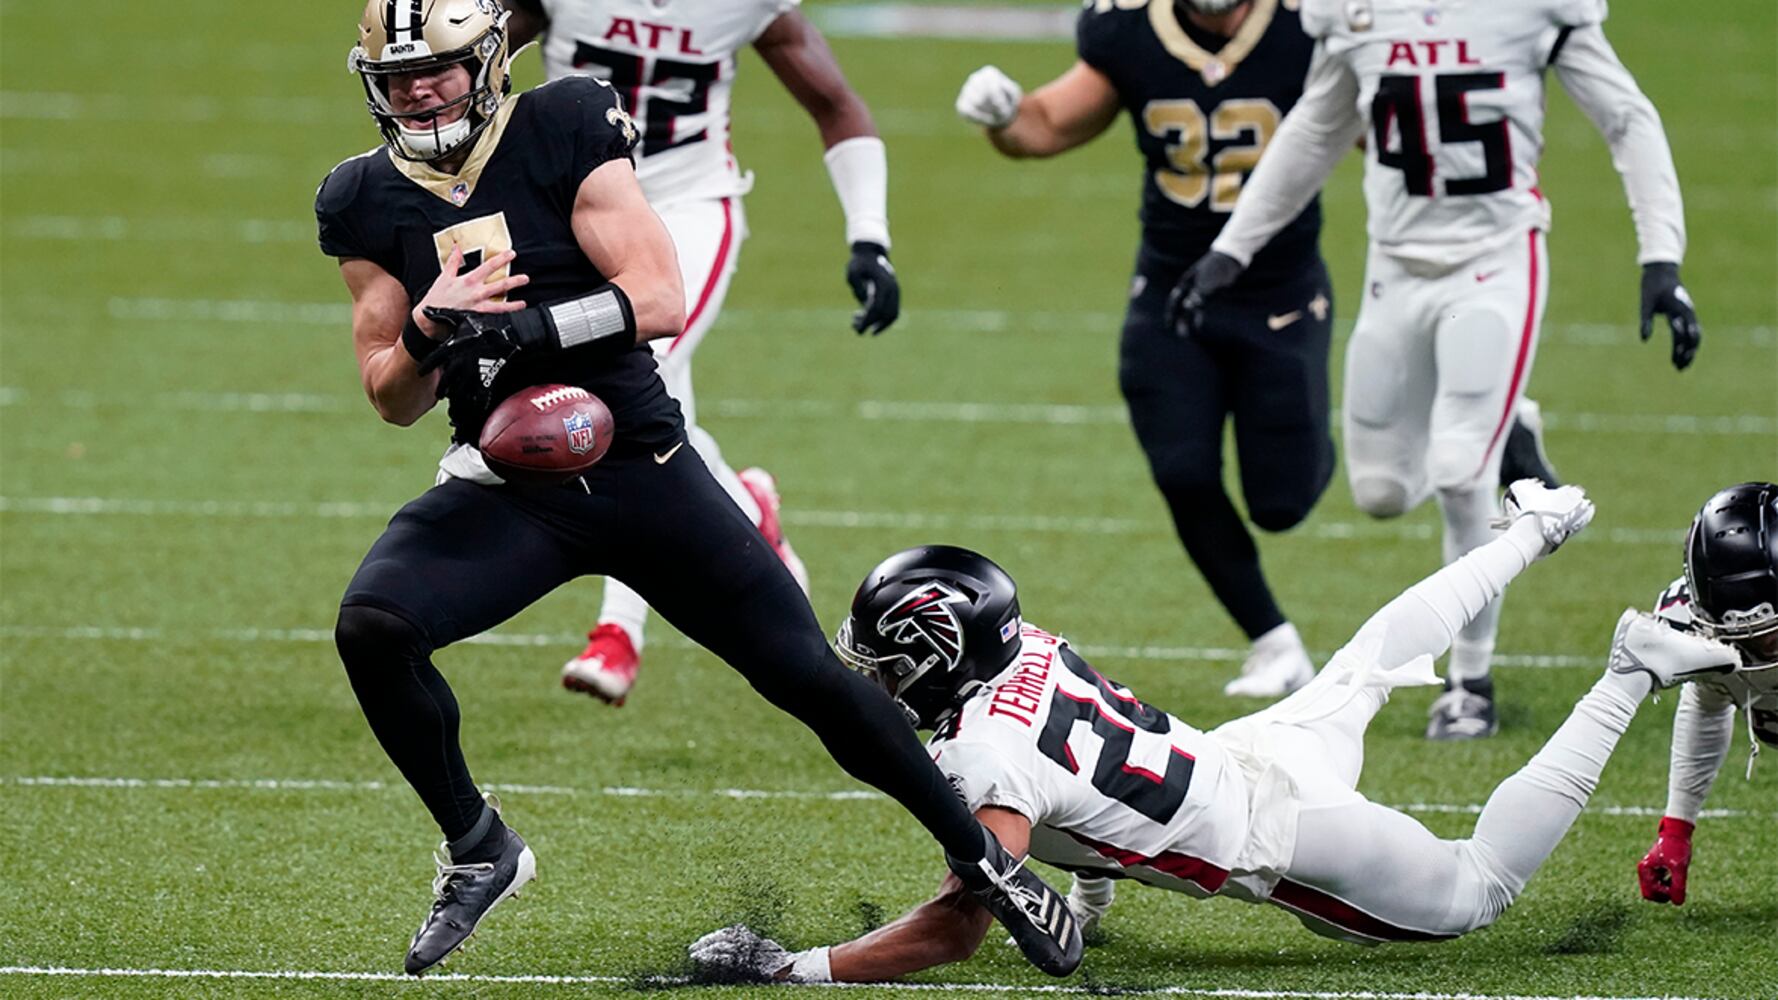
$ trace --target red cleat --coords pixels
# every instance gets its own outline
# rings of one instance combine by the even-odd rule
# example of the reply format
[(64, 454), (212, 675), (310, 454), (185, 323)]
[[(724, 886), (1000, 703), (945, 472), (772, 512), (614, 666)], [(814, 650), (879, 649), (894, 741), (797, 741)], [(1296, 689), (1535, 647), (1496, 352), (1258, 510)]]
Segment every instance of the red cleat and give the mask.
[(810, 590), (809, 577), (805, 566), (784, 537), (779, 515), (781, 500), (776, 485), (775, 477), (761, 467), (752, 467), (738, 471), (736, 475), (760, 508), (761, 518), (757, 528), (807, 596)]
[(589, 635), (588, 644), (580, 654), (565, 664), (562, 673), (562, 683), (565, 688), (593, 696), (616, 706), (622, 706), (635, 683), (640, 666), (639, 655), (625, 630), (616, 624), (599, 624)]

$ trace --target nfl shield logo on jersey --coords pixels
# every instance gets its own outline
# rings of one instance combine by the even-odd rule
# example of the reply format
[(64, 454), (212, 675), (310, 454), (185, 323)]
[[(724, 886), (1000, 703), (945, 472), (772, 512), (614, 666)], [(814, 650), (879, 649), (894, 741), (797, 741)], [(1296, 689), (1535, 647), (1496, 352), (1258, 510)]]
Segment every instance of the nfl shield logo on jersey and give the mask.
[(584, 413), (576, 412), (562, 418), (567, 438), (567, 443), (571, 452), (578, 455), (587, 453), (594, 447), (595, 439), (592, 418)]

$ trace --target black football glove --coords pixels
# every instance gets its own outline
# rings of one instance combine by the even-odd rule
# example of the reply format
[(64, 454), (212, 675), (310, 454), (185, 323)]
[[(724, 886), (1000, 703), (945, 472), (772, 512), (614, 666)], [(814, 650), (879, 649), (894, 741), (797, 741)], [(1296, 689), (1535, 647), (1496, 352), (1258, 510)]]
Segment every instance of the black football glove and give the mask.
[(1672, 336), (1672, 363), (1678, 371), (1687, 368), (1696, 356), (1701, 340), (1701, 330), (1692, 300), (1680, 281), (1678, 264), (1663, 262), (1643, 264), (1640, 297), (1640, 336), (1645, 343), (1652, 337), (1654, 316), (1659, 314), (1667, 316)]
[(1164, 321), (1180, 338), (1190, 338), (1202, 329), (1206, 304), (1213, 297), (1233, 284), (1245, 270), (1244, 266), (1230, 256), (1216, 251), (1210, 251), (1193, 264), (1184, 274), (1169, 294)]
[(483, 313), (428, 306), (424, 311), (428, 319), (453, 329), (452, 335), (436, 347), (418, 366), (420, 374), (441, 371), (437, 395), (484, 412), (492, 408), (492, 385), (504, 366), (526, 346), (543, 342), (549, 335), (538, 312), (528, 309), (513, 313)]
[(846, 274), (847, 283), (861, 307), (852, 316), (852, 328), (858, 333), (880, 334), (897, 320), (900, 307), (900, 289), (895, 271), (889, 260), (887, 248), (875, 243), (861, 241), (853, 244)]

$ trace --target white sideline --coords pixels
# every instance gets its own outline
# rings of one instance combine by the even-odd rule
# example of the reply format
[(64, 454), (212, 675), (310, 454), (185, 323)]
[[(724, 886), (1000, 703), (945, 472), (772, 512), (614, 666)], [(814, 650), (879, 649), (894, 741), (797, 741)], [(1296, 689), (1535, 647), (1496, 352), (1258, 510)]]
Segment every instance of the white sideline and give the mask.
[[(0, 776), (0, 786), (41, 788), (108, 789), (301, 791), (405, 791), (407, 786), (398, 783), (320, 779), (212, 779), (85, 776)], [(889, 803), (887, 795), (867, 789), (820, 791), (784, 789), (712, 788), (653, 788), (630, 786), (577, 787), (502, 783), (484, 784), (486, 790), (518, 794), (646, 799), (720, 799), (746, 801), (770, 800)], [(1413, 802), (1385, 804), (1390, 808), (1410, 814), (1480, 815), (1483, 803), (1435, 803)], [(1582, 811), (1589, 816), (1659, 818), (1665, 814), (1661, 808), (1641, 806), (1589, 805)], [(1701, 819), (1777, 818), (1778, 814), (1752, 810), (1712, 808), (1700, 812)]]
[[(0, 638), (27, 638), (84, 641), (126, 641), (130, 642), (205, 641), (256, 643), (333, 643), (333, 630), (320, 628), (225, 628), (169, 630), (157, 627), (77, 625), (65, 626), (13, 624), (0, 624)], [(1232, 648), (1078, 644), (1073, 647), (1088, 658), (1124, 660), (1242, 662), (1250, 651)], [(460, 644), (508, 647), (571, 647), (585, 642), (582, 634), (488, 632), (460, 640)], [(1543, 653), (1525, 654), (1495, 654), (1493, 665), (1511, 668), (1598, 668), (1602, 661), (1597, 655)], [(697, 648), (694, 642), (672, 633), (650, 642), (682, 649)], [(1324, 660), (1332, 651), (1310, 651), (1312, 657)]]
[[(13, 965), (0, 967), (0, 975), (18, 975), (104, 978), (233, 979), (400, 982), (423, 986), (432, 983), (526, 984), (574, 986), (642, 983), (646, 985), (690, 985), (684, 977), (632, 977), (605, 975), (512, 975), (444, 973), (417, 978), (391, 972), (121, 968), (85, 968)], [(1257, 1000), (1697, 1000), (1701, 998), (1663, 997), (1547, 996), (1508, 994), (1413, 992), (1253, 990), (1236, 988), (1210, 989), (1174, 986), (1134, 987), (1116, 990), (1133, 994)], [(830, 989), (879, 989), (912, 992), (981, 992), (1080, 995), (1097, 995), (1105, 992), (1105, 986), (978, 983), (868, 983), (797, 984), (789, 988)]]
[[(1099, 405), (962, 401), (775, 399), (718, 398), (700, 403), (706, 413), (724, 419), (817, 419), (850, 418), (868, 421), (1075, 426), (1122, 426), (1128, 422), (1127, 410), (1120, 405)], [(1550, 412), (1543, 414), (1546, 428), (1564, 433), (1624, 433), (1642, 435), (1737, 435), (1770, 436), (1778, 433), (1778, 419), (1756, 414), (1705, 416), (1689, 414)], [(205, 392), (186, 390), (132, 396), (127, 403), (135, 411), (145, 407), (205, 412), (296, 413), (329, 412), (355, 413), (369, 409), (361, 395), (282, 392)], [(110, 397), (93, 390), (71, 389), (36, 396), (21, 386), (0, 386), (0, 408), (33, 403), (75, 409), (102, 408)]]
[[(30, 497), (0, 496), (0, 513), (48, 515), (95, 515), (263, 518), (285, 520), (294, 518), (387, 520), (403, 502), (317, 501), (162, 500), (92, 497)], [(782, 522), (792, 527), (913, 531), (967, 530), (1043, 534), (1123, 535), (1167, 534), (1166, 524), (1158, 519), (992, 514), (955, 515), (944, 513), (793, 509), (780, 513)], [(1395, 540), (1426, 541), (1437, 537), (1434, 526), (1422, 523), (1318, 521), (1294, 530), (1296, 534), (1323, 540)], [(1582, 534), (1575, 543), (1678, 547), (1683, 540), (1684, 530), (1618, 527)]]

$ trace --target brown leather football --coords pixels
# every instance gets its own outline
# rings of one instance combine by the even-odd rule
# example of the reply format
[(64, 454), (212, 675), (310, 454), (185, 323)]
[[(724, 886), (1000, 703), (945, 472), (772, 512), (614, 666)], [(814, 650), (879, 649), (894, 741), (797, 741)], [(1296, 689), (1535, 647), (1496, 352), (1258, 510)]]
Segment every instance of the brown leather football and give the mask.
[(614, 425), (611, 412), (599, 398), (581, 387), (548, 383), (523, 390), (505, 399), (485, 421), (478, 445), (489, 468), (506, 481), (530, 485), (554, 485), (585, 472), (601, 459), (612, 443)]

